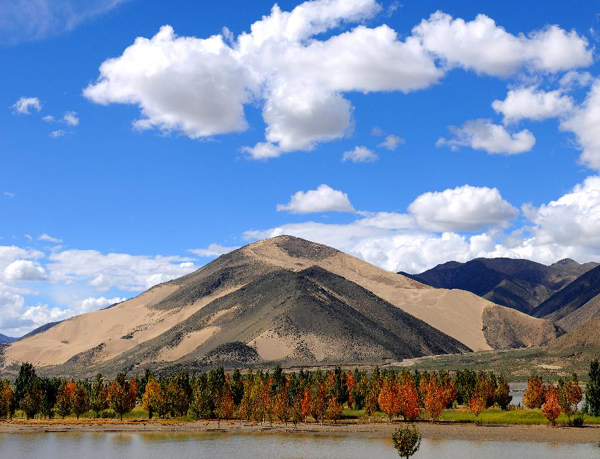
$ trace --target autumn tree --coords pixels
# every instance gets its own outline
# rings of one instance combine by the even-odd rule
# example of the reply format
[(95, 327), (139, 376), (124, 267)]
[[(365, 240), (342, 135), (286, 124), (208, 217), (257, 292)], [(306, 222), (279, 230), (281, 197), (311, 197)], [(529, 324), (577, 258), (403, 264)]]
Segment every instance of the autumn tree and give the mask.
[(135, 406), (137, 395), (137, 385), (134, 378), (132, 378), (128, 381), (124, 373), (120, 373), (115, 380), (109, 385), (108, 398), (110, 407), (119, 415), (121, 422), (124, 414), (130, 412)]
[(291, 413), (290, 406), (290, 400), (287, 388), (285, 383), (283, 386), (278, 387), (276, 394), (274, 398), (274, 415), (280, 422), (284, 422), (286, 425), (290, 418)]
[(81, 415), (89, 411), (89, 404), (88, 391), (86, 386), (83, 381), (78, 381), (75, 386), (75, 390), (73, 400), (73, 411), (78, 420)]
[(142, 407), (147, 410), (149, 415), (149, 419), (152, 419), (154, 412), (158, 410), (159, 401), (160, 393), (160, 386), (153, 376), (150, 376), (145, 384), (145, 389), (144, 393), (142, 397)]
[(0, 417), (7, 419), (11, 417), (11, 406), (13, 397), (13, 393), (12, 389), (8, 380), (2, 380), (0, 383)]
[(423, 402), (426, 412), (430, 415), (432, 422), (436, 422), (439, 418), (446, 405), (446, 391), (443, 385), (439, 384), (437, 373), (433, 373), (427, 377), (423, 377), (420, 384), (421, 392), (423, 396)]
[(31, 419), (35, 417), (40, 411), (42, 406), (43, 398), (43, 392), (41, 387), (40, 380), (36, 378), (37, 379), (32, 380), (26, 393), (24, 397), (21, 401), (19, 405), (20, 409), (26, 414), (27, 419)]
[(523, 398), (523, 404), (527, 407), (531, 409), (536, 409), (541, 407), (545, 400), (544, 395), (544, 385), (540, 376), (533, 375), (529, 377), (527, 383), (527, 387), (524, 393)]
[(571, 424), (571, 418), (578, 410), (578, 405), (582, 400), (582, 391), (579, 385), (579, 382), (576, 374), (573, 374), (571, 380), (567, 380), (559, 379), (558, 384), (558, 398), (560, 407), (563, 413), (564, 412), (568, 419), (568, 424)]
[(388, 415), (389, 421), (391, 422), (394, 416), (399, 414), (401, 409), (401, 401), (398, 389), (399, 389), (394, 375), (388, 375), (383, 379), (378, 399), (378, 404), (382, 412)]
[(350, 371), (348, 371), (346, 376), (346, 380), (348, 397), (348, 406), (351, 410), (353, 408), (355, 400), (355, 392), (357, 387), (355, 375)]
[(398, 386), (398, 390), (400, 402), (400, 413), (406, 421), (413, 421), (420, 415), (419, 394), (414, 379), (408, 374), (404, 374)]
[(301, 408), (302, 422), (306, 422), (307, 417), (311, 415), (312, 405), (312, 400), (309, 389), (305, 387), (304, 394), (304, 395), (301, 402)]
[(326, 381), (322, 378), (317, 378), (313, 386), (313, 390), (311, 395), (312, 399), (312, 403), (311, 410), (312, 414), (316, 421), (322, 424), (326, 414), (328, 400), (328, 389)]
[(561, 413), (561, 409), (559, 401), (559, 396), (558, 392), (556, 388), (552, 383), (546, 389), (544, 393), (545, 401), (543, 406), (542, 411), (544, 415), (548, 420), (552, 426), (556, 426), (556, 421)]
[(74, 381), (65, 381), (61, 386), (57, 397), (56, 408), (57, 414), (63, 419), (70, 414), (73, 410), (73, 406), (75, 391), (76, 387)]
[(227, 420), (232, 418), (234, 413), (235, 407), (233, 396), (231, 391), (231, 387), (229, 375), (227, 375), (225, 384), (219, 393), (218, 398), (215, 404), (215, 414), (219, 423), (221, 419)]

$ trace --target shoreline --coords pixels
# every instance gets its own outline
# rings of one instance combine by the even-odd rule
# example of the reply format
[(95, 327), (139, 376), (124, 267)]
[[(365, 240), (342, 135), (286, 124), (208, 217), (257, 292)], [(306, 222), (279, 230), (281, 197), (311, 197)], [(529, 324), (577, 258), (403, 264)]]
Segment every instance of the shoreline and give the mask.
[[(330, 436), (368, 438), (389, 438), (396, 427), (403, 425), (403, 422), (390, 423), (380, 423), (298, 424), (295, 429), (292, 424), (285, 425), (275, 423), (271, 426), (264, 424), (240, 423), (240, 421), (222, 421), (220, 424), (216, 421), (178, 422), (160, 421), (137, 421), (87, 420), (79, 421), (59, 420), (49, 421), (39, 420), (30, 421), (14, 420), (0, 422), (0, 434), (83, 433), (120, 433), (159, 434), (163, 433), (182, 434), (223, 433), (228, 434), (280, 434)], [(600, 426), (587, 426), (582, 428), (562, 427), (554, 427), (543, 425), (480, 425), (457, 423), (439, 423), (420, 422), (415, 423), (425, 439), (430, 440), (501, 441), (567, 443), (591, 443), (598, 444), (600, 440)]]

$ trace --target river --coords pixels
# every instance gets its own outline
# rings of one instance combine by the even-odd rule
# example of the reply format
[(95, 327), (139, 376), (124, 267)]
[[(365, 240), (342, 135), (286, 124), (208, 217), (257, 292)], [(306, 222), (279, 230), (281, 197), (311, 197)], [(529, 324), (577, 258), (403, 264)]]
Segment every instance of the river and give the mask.
[[(0, 458), (87, 459), (228, 459), (232, 458), (255, 459), (309, 459), (398, 458), (390, 440), (362, 438), (330, 437), (291, 434), (285, 435), (186, 434), (168, 433), (43, 433), (39, 434), (0, 434)], [(530, 443), (520, 442), (479, 442), (455, 440), (424, 440), (420, 451), (415, 455), (414, 459), (503, 459), (507, 458), (548, 459), (585, 459), (600, 457), (600, 448), (593, 444)]]

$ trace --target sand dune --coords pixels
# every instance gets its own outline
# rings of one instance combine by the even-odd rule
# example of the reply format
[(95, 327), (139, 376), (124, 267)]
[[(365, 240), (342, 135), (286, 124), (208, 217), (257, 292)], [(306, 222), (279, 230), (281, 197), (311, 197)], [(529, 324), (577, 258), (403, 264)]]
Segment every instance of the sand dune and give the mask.
[[(498, 306), (467, 291), (435, 289), (401, 275), (385, 271), (357, 258), (326, 246), (288, 236), (282, 236), (254, 243), (223, 256), (192, 274), (155, 287), (137, 297), (110, 308), (72, 318), (46, 331), (11, 345), (4, 353), (4, 367), (25, 360), (40, 366), (75, 365), (99, 365), (109, 369), (112, 361), (122, 365), (196, 361), (217, 348), (236, 342), (241, 346), (251, 346), (263, 361), (299, 360), (310, 358), (319, 361), (344, 361), (343, 354), (361, 359), (395, 358), (399, 355), (428, 354), (439, 352), (461, 352), (468, 348), (474, 351), (545, 344), (555, 338), (554, 329), (547, 322)], [(383, 317), (373, 311), (385, 305), (397, 308), (433, 329), (418, 328), (429, 337), (419, 345), (416, 335), (404, 350), (384, 340), (370, 320)], [(305, 328), (309, 312), (297, 307), (301, 304), (308, 304), (327, 321), (328, 308), (339, 308), (336, 325), (343, 329)], [(310, 293), (293, 290), (287, 292), (285, 272), (302, 274), (287, 281), (310, 289)], [(364, 344), (361, 336), (348, 335), (350, 326), (355, 334), (358, 326), (370, 336)], [(396, 318), (399, 327), (405, 327), (407, 318)], [(437, 342), (433, 347), (426, 345), (427, 339)], [(265, 302), (269, 298), (268, 308), (256, 306)], [(294, 322), (288, 319), (293, 310)], [(361, 326), (356, 320), (365, 320)]]

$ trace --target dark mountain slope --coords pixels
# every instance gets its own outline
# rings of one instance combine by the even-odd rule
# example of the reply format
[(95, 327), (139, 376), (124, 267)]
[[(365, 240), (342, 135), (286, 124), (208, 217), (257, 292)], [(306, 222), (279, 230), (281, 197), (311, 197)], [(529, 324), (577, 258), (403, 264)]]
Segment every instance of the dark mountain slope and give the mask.
[(479, 258), (466, 263), (450, 262), (437, 266), (420, 274), (413, 275), (401, 273), (406, 276), (436, 288), (446, 288), (467, 290), (498, 304), (512, 308), (530, 314), (536, 309), (538, 305), (563, 288), (583, 273), (598, 265), (594, 263), (579, 264), (571, 259), (562, 260), (550, 266), (527, 260), (500, 258), (489, 259)]
[[(534, 314), (536, 317), (545, 318), (555, 321), (560, 321), (581, 308), (600, 294), (600, 266), (589, 271), (582, 275), (563, 289), (542, 303), (536, 310)], [(579, 323), (570, 323), (569, 328), (573, 328), (573, 325), (579, 325)]]

